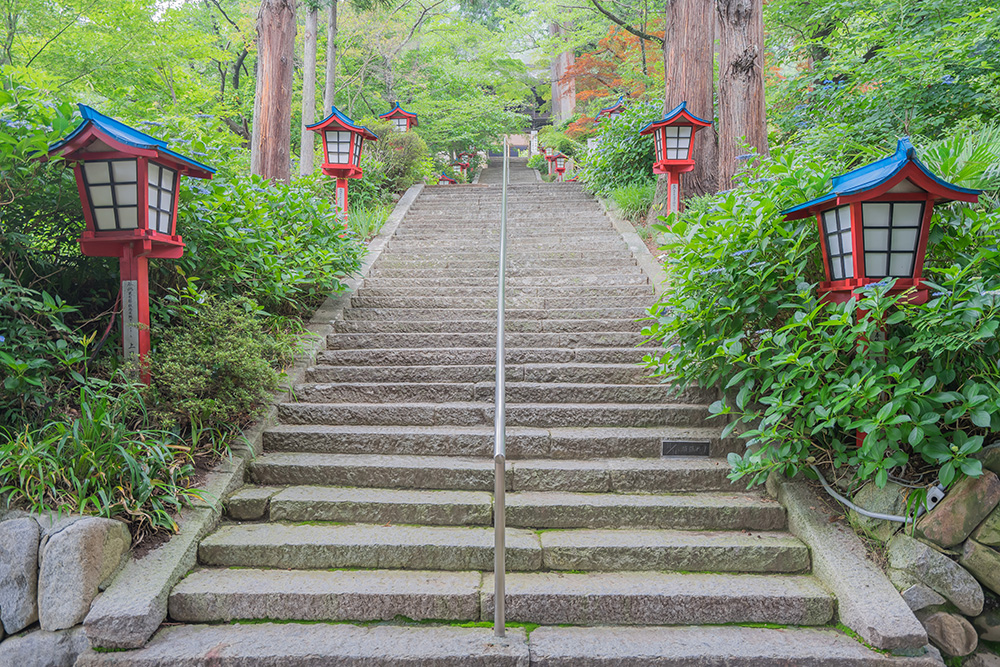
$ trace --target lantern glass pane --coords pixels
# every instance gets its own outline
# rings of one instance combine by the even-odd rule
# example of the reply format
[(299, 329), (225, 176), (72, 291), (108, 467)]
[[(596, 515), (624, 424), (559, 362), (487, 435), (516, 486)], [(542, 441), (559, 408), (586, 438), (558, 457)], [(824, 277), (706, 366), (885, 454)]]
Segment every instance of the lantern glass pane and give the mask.
[(174, 199), (174, 191), (176, 183), (176, 172), (161, 165), (150, 164), (148, 171), (148, 220), (149, 228), (163, 234), (170, 234), (172, 230)]
[(923, 208), (923, 203), (907, 202), (901, 202), (893, 204), (893, 227), (905, 226), (919, 228), (922, 222)]
[(844, 206), (837, 209), (828, 210), (822, 213), (823, 228), (827, 251), (829, 276), (831, 280), (840, 280), (854, 277), (853, 260), (853, 249), (849, 206)]
[(664, 159), (663, 145), (662, 143), (661, 132), (658, 130), (654, 132), (654, 139), (655, 155), (657, 160), (661, 160)]
[(109, 166), (108, 162), (100, 161), (102, 162), (86, 162), (84, 165), (84, 170), (87, 182), (90, 184), (103, 184), (110, 183), (110, 179)]
[(360, 161), (363, 143), (363, 139), (360, 135), (356, 136), (354, 141), (353, 162), (354, 166), (360, 166)]
[(405, 132), (407, 129), (407, 120), (404, 118), (396, 118), (394, 120), (395, 126), (395, 130), (399, 132)]
[(95, 223), (98, 231), (113, 231), (117, 229), (115, 214), (113, 208), (104, 208), (95, 210)]
[(912, 277), (921, 232), (924, 206), (924, 202), (878, 202), (862, 204), (862, 223), (864, 228), (865, 254), (865, 276), (872, 279)]
[(893, 252), (891, 256), (890, 267), (890, 275), (897, 277), (908, 277), (912, 275), (913, 253), (904, 252), (898, 253)]
[(137, 181), (137, 164), (135, 160), (119, 160), (112, 163), (114, 178), (115, 182), (132, 182)]
[(863, 211), (863, 221), (865, 227), (888, 227), (890, 223), (891, 204), (887, 203), (866, 203), (862, 205)]
[(137, 205), (137, 184), (133, 185), (117, 185), (115, 188), (115, 195), (118, 205), (132, 206)]
[(90, 190), (90, 194), (93, 205), (97, 207), (109, 207), (114, 205), (114, 201), (112, 195), (112, 188), (109, 184), (105, 186), (93, 186)]
[(864, 240), (866, 255), (875, 252), (887, 252), (889, 245), (889, 229), (870, 228), (866, 225), (864, 231)]
[(117, 212), (119, 225), (121, 229), (138, 229), (138, 224), (137, 207), (128, 207), (124, 208), (119, 208)]
[(915, 251), (918, 239), (918, 228), (892, 228), (892, 245), (893, 249), (905, 250)]
[(887, 264), (887, 253), (875, 253), (865, 252), (865, 258), (866, 274), (880, 274), (884, 276), (886, 274)]
[(349, 164), (351, 156), (351, 140), (352, 132), (348, 131), (326, 131), (328, 160), (328, 164)]
[(170, 227), (171, 219), (169, 214), (163, 212), (159, 212), (159, 218), (158, 229), (161, 233), (168, 234), (171, 232)]
[(685, 138), (690, 138), (692, 135), (692, 126), (684, 126), (679, 128), (679, 136)]

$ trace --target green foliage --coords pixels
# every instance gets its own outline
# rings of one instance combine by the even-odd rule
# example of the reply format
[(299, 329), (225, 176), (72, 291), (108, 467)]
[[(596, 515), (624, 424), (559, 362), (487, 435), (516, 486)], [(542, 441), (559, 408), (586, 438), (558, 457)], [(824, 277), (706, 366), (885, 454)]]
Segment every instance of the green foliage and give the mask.
[(649, 122), (663, 118), (662, 102), (646, 101), (634, 103), (627, 113), (603, 121), (598, 135), (599, 145), (587, 154), (581, 173), (581, 178), (591, 190), (603, 196), (609, 196), (614, 189), (624, 186), (645, 184), (650, 180), (654, 161), (652, 140), (650, 136), (639, 136), (638, 131)]
[(373, 123), (368, 126), (379, 137), (378, 141), (366, 144), (373, 159), (382, 164), (387, 184), (393, 192), (403, 192), (416, 182), (431, 174), (432, 166), (427, 145), (415, 131), (397, 132), (391, 123)]
[[(222, 177), (208, 183), (184, 182), (177, 226), (186, 242), (185, 255), (175, 263), (186, 275), (199, 277), (201, 290), (220, 296), (246, 296), (273, 314), (305, 315), (329, 294), (344, 289), (341, 279), (359, 268), (362, 247), (345, 232), (342, 219), (331, 200), (314, 196), (315, 187), (298, 180), (289, 186), (268, 183), (255, 176), (248, 178)], [(159, 264), (158, 283), (175, 286), (177, 279), (173, 265)]]
[(623, 217), (630, 221), (635, 222), (645, 218), (653, 202), (656, 186), (655, 182), (648, 182), (644, 184), (634, 184), (622, 186), (614, 189), (611, 193), (611, 198), (615, 203)]
[(350, 211), (348, 217), (348, 227), (351, 235), (362, 241), (366, 241), (377, 235), (388, 218), (392, 209), (388, 206), (374, 206), (370, 208), (357, 208)]
[(535, 169), (543, 171), (547, 171), (547, 161), (544, 155), (536, 153), (530, 157), (527, 163), (527, 168), (531, 169)]
[(291, 361), (295, 350), (295, 338), (284, 331), (266, 331), (263, 315), (252, 302), (244, 298), (226, 300), (207, 298), (194, 313), (187, 313), (163, 333), (161, 341), (150, 360), (151, 382), (148, 395), (152, 412), (166, 425), (225, 424), (234, 427), (245, 423), (257, 415), (260, 408), (277, 388), (281, 369)]
[(0, 432), (0, 497), (6, 497), (9, 505), (24, 506), (37, 512), (92, 514), (108, 518), (120, 518), (129, 523), (135, 535), (158, 529), (176, 530), (172, 515), (185, 501), (199, 496), (199, 491), (186, 489), (186, 483), (194, 473), (190, 450), (171, 432), (150, 429), (143, 416), (141, 394), (135, 385), (107, 386), (99, 390), (83, 388), (79, 393), (79, 417), (66, 421), (53, 421), (36, 428)]
[[(1000, 230), (1000, 216), (991, 200), (978, 207), (958, 204), (936, 208), (925, 272), (935, 293), (927, 304), (915, 305), (888, 293), (895, 281), (889, 280), (866, 289), (858, 298), (840, 306), (822, 303), (816, 291), (822, 276), (815, 219), (785, 222), (779, 211), (827, 190), (830, 173), (825, 167), (790, 153), (777, 152), (740, 188), (693, 203), (683, 218), (659, 229), (674, 235), (668, 246), (667, 281), (670, 286), (645, 333), (664, 345), (645, 360), (657, 374), (685, 385), (722, 386), (727, 396), (710, 406), (713, 413), (730, 417), (727, 434), (742, 426), (749, 452), (730, 456), (734, 479), (745, 477), (760, 484), (772, 469), (793, 474), (813, 463), (852, 467), (858, 478), (884, 485), (891, 470), (903, 466), (939, 468), (940, 481), (948, 485), (960, 474), (979, 475), (980, 463), (969, 457), (982, 446), (985, 436), (1000, 429), (1000, 374), (996, 333), (1000, 322), (1000, 253), (993, 244)], [(928, 150), (959, 171), (973, 161), (950, 160), (949, 156), (975, 154), (975, 147), (938, 145)], [(867, 433), (862, 447), (856, 447), (855, 432)], [(983, 177), (970, 167), (968, 179)]]

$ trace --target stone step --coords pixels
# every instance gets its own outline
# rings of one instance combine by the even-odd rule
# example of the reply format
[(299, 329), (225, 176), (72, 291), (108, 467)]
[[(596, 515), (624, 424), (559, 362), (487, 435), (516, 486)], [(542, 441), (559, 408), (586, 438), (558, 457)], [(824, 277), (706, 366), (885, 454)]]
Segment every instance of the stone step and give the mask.
[[(626, 243), (620, 238), (608, 237), (583, 240), (576, 238), (548, 237), (533, 239), (522, 239), (509, 247), (512, 252), (532, 252), (562, 250), (569, 248), (575, 251), (597, 254), (606, 249), (620, 251), (629, 249)], [(471, 239), (434, 238), (390, 241), (388, 248), (390, 252), (407, 252), (415, 256), (421, 256), (426, 252), (475, 251), (487, 251), (498, 252), (499, 237), (495, 238)]]
[[(422, 382), (489, 382), (495, 379), (495, 366), (482, 364), (466, 366), (319, 366), (307, 368), (306, 383), (332, 383), (355, 382), (369, 383), (384, 382), (390, 383), (401, 382), (407, 383)], [(521, 382), (591, 383), (600, 380), (617, 384), (631, 384), (656, 383), (656, 379), (648, 377), (646, 369), (635, 364), (506, 364), (505, 369), (506, 381)]]
[[(487, 266), (498, 266), (498, 262), (486, 260), (480, 258), (464, 260), (415, 257), (411, 256), (399, 257), (387, 255), (380, 258), (377, 265), (379, 269), (460, 269), (464, 271), (475, 272)], [(548, 259), (543, 262), (545, 267), (554, 267), (570, 268), (578, 271), (593, 270), (599, 267), (605, 270), (626, 266), (636, 265), (634, 259), (618, 257), (609, 258), (597, 256), (598, 257), (583, 257), (564, 259)], [(522, 259), (508, 258), (507, 270), (511, 272), (539, 265), (539, 261), (531, 258)]]
[[(376, 425), (460, 425), (464, 426), (494, 424), (494, 404), (484, 402), (416, 403), (306, 403), (280, 403), (278, 417), (283, 424)], [(506, 422), (507, 426), (550, 427), (631, 427), (664, 426), (698, 427), (714, 425), (706, 406), (686, 404), (638, 405), (626, 404), (600, 404), (508, 403), (506, 407)]]
[[(337, 333), (384, 333), (388, 332), (409, 333), (492, 333), (495, 337), (496, 319), (479, 319), (481, 320), (439, 321), (422, 320), (404, 321), (378, 320), (336, 320), (332, 323)], [(640, 332), (646, 323), (640, 321), (625, 319), (612, 320), (513, 320), (505, 322), (505, 331), (510, 333), (598, 332)]]
[[(425, 455), (430, 456), (492, 456), (494, 431), (491, 426), (380, 426), (278, 425), (264, 431), (264, 448), (270, 452), (282, 451), (345, 454)], [(646, 428), (562, 428), (543, 429), (524, 427), (509, 427), (506, 438), (508, 457), (514, 459), (543, 458), (565, 459), (622, 458), (652, 458), (661, 456), (663, 439), (708, 442), (710, 456), (725, 457), (729, 451), (742, 451), (743, 442), (730, 439), (721, 439), (717, 428), (650, 427)]]
[[(647, 494), (592, 494), (557, 492), (516, 492), (507, 495), (507, 526), (529, 529), (572, 528), (664, 528), (694, 530), (781, 530), (785, 524), (784, 509), (780, 504), (757, 495), (744, 493)], [(444, 525), (492, 525), (492, 496), (482, 491), (425, 490), (316, 486), (291, 486), (270, 497), (268, 518), (272, 521)]]
[[(494, 464), (491, 458), (399, 455), (302, 453), (297, 452), (268, 452), (255, 459), (250, 465), (251, 479), (259, 485), (311, 485), (492, 491), (494, 483)], [(506, 482), (509, 491), (567, 491), (585, 493), (634, 493), (720, 491), (732, 491), (741, 489), (728, 481), (729, 465), (722, 459), (692, 457), (688, 458), (634, 458), (575, 460), (529, 459), (507, 462)]]
[[(495, 383), (487, 381), (476, 383), (442, 382), (392, 383), (328, 383), (295, 385), (294, 391), (297, 402), (304, 403), (435, 403), (495, 402)], [(676, 391), (666, 385), (652, 384), (626, 385), (543, 382), (512, 382), (505, 385), (505, 395), (508, 403), (536, 403), (663, 404), (670, 400)], [(680, 400), (682, 404), (690, 400)]]
[[(579, 297), (644, 296), (652, 300), (654, 292), (653, 287), (648, 285), (600, 286), (508, 287), (506, 293), (508, 297), (539, 297), (560, 298)], [(372, 282), (356, 291), (357, 297), (409, 297), (413, 296), (432, 297), (491, 297), (495, 299), (497, 291), (496, 285), (439, 287), (431, 287), (408, 289), (397, 286), (389, 289), (378, 287), (377, 283)]]
[(524, 629), (512, 628), (508, 631), (509, 641), (498, 642), (491, 628), (472, 628), (443, 625), (422, 625), (416, 626), (382, 625), (254, 623), (244, 624), (167, 626), (160, 630), (143, 649), (124, 652), (102, 652), (88, 650), (78, 660), (77, 667), (380, 667), (528, 667), (529, 657)]
[[(344, 311), (344, 319), (363, 320), (449, 320), (493, 319), (497, 316), (494, 308), (349, 308)], [(526, 319), (533, 320), (552, 319), (559, 320), (582, 319), (629, 319), (636, 320), (649, 317), (648, 309), (640, 307), (604, 307), (599, 308), (539, 309), (506, 309), (505, 316), (506, 320)]]
[[(429, 248), (420, 253), (420, 258), (444, 260), (478, 260), (486, 264), (493, 264), (498, 262), (499, 256), (498, 249), (489, 249), (446, 251)], [(508, 260), (514, 260), (543, 262), (549, 259), (582, 258), (595, 256), (594, 252), (570, 248), (549, 250), (516, 250), (508, 249)], [(610, 258), (635, 259), (630, 250), (610, 250), (600, 253), (601, 257)], [(412, 257), (413, 253), (405, 251), (401, 243), (399, 252), (388, 249), (383, 253), (382, 258)]]
[[(469, 267), (447, 268), (419, 268), (415, 269), (387, 266), (375, 266), (369, 275), (376, 278), (411, 277), (428, 277), (453, 278), (459, 281), (466, 276), (498, 276), (498, 266), (483, 266), (476, 268)], [(508, 266), (506, 275), (512, 278), (525, 276), (538, 277), (574, 277), (587, 269), (582, 267), (512, 266)], [(640, 274), (641, 270), (638, 266), (631, 266), (604, 267), (605, 272), (619, 276), (631, 274)], [(596, 267), (595, 271), (601, 271), (602, 267)]]
[[(496, 335), (491, 333), (335, 333), (327, 336), (327, 350), (343, 349), (441, 348), (496, 347)], [(524, 348), (586, 348), (609, 347), (617, 348), (638, 346), (649, 340), (637, 332), (584, 332), (528, 333), (511, 332), (505, 334), (505, 344), (511, 347)]]
[[(224, 525), (202, 540), (199, 549), (199, 562), (211, 566), (298, 569), (362, 568), (459, 571), (492, 569), (494, 540), (492, 527), (354, 525), (260, 523), (239, 525)], [(531, 531), (510, 528), (506, 533), (506, 549), (507, 567), (511, 570), (539, 570), (542, 564), (542, 553), (538, 535)]]
[(479, 491), (393, 489), (319, 486), (293, 486), (280, 491), (270, 498), (268, 519), (272, 521), (303, 522), (324, 521), (346, 523), (411, 524), (430, 525), (492, 525), (492, 495)]
[(867, 648), (855, 639), (834, 629), (745, 627), (737, 626), (693, 626), (597, 627), (541, 627), (532, 631), (530, 640), (531, 664), (547, 667), (692, 667), (697, 665), (719, 667), (941, 667), (940, 654), (912, 658), (887, 655)]
[[(754, 623), (783, 624), (802, 626), (827, 624), (833, 619), (835, 603), (831, 595), (811, 576), (795, 575), (718, 574), (657, 572), (525, 573), (513, 572), (506, 577), (505, 605), (507, 621), (547, 625), (676, 625)], [(488, 574), (483, 577), (481, 618), (490, 619), (494, 612), (494, 580)]]
[[(627, 296), (619, 295), (591, 295), (570, 297), (546, 296), (506, 296), (505, 307), (509, 309), (550, 309), (624, 307), (648, 308), (654, 304), (650, 295)], [(495, 309), (497, 305), (497, 296), (418, 296), (400, 295), (398, 296), (355, 296), (351, 298), (351, 307), (382, 308), (488, 308)]]
[(339, 570), (329, 571), (254, 569), (200, 569), (189, 575), (174, 588), (169, 597), (169, 615), (172, 620), (190, 623), (223, 623), (240, 620), (363, 621), (389, 621), (401, 616), (415, 620), (478, 620), (480, 613), (481, 573), (468, 571), (462, 572), (388, 570)]
[[(591, 287), (643, 285), (650, 285), (648, 277), (644, 274), (588, 274), (574, 276), (520, 277), (507, 276), (507, 287), (537, 287), (541, 288), (564, 287)], [(486, 276), (470, 275), (460, 279), (427, 277), (413, 278), (377, 278), (369, 277), (365, 279), (365, 285), (385, 289), (395, 289), (412, 290), (427, 287), (487, 287), (498, 288), (497, 276)]]
[[(495, 364), (496, 350), (492, 348), (400, 348), (357, 350), (331, 350), (318, 353), (316, 361), (317, 365), (344, 366), (425, 365), (454, 365), (459, 366)], [(561, 348), (508, 348), (505, 352), (506, 365), (529, 364), (554, 364), (573, 363), (596, 364), (638, 364), (649, 351), (639, 348), (589, 348), (583, 349)]]

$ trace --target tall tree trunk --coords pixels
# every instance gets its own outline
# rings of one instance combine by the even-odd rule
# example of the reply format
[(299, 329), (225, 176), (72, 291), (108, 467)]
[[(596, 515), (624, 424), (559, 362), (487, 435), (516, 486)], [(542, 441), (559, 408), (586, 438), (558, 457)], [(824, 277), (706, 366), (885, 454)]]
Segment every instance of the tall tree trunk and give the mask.
[(730, 187), (734, 175), (747, 158), (743, 156), (742, 141), (746, 142), (762, 156), (768, 153), (763, 71), (763, 19), (762, 0), (715, 0), (720, 22), (719, 125), (719, 165), (720, 187)]
[(289, 182), (291, 174), (291, 115), (296, 25), (295, 14), (295, 0), (262, 0), (257, 20), (258, 70), (255, 104), (254, 132), (252, 147), (251, 172), (267, 179)]
[[(576, 91), (575, 78), (566, 73), (575, 65), (575, 54), (571, 51), (566, 51), (559, 54), (550, 62), (550, 73), (552, 97), (552, 117), (556, 123), (566, 120), (574, 114), (576, 103)], [(564, 31), (560, 24), (553, 23), (549, 25), (550, 35), (560, 35)]]
[(338, 0), (331, 0), (328, 18), (328, 26), (325, 79), (324, 106), (325, 116), (334, 104), (335, 85), (337, 64), (337, 52), (336, 48)]
[[(714, 117), (713, 60), (716, 16), (713, 6), (704, 0), (667, 0), (663, 52), (665, 79), (665, 113), (686, 100), (688, 110), (698, 117), (711, 121)], [(718, 185), (718, 166), (715, 127), (708, 127), (696, 132), (693, 156), (696, 162), (694, 170), (682, 176), (682, 196), (697, 196), (717, 191)], [(667, 178), (662, 174), (658, 179), (654, 204), (647, 222), (653, 222), (662, 213), (667, 194)]]
[(313, 6), (307, 8), (304, 39), (304, 65), (302, 99), (302, 120), (300, 158), (300, 166), (299, 173), (304, 176), (313, 173), (314, 153), (314, 132), (305, 128), (314, 122), (316, 103), (315, 94), (317, 75), (317, 43), (318, 9)]

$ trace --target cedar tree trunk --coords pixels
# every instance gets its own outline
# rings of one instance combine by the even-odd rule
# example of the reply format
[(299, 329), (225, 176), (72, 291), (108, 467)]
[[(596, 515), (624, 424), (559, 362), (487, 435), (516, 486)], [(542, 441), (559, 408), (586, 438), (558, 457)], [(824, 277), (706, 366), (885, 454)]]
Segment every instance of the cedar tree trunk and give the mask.
[(328, 21), (328, 27), (325, 78), (324, 107), (324, 117), (329, 113), (334, 103), (335, 86), (337, 63), (337, 56), (336, 49), (338, 0), (331, 0)]
[(761, 156), (768, 153), (763, 71), (763, 15), (762, 0), (715, 0), (719, 16), (720, 40), (719, 108), (719, 186), (725, 188), (730, 187), (734, 175), (747, 159), (739, 157), (746, 152), (740, 147), (744, 141)]
[(295, 15), (295, 0), (262, 0), (257, 22), (258, 68), (252, 147), (251, 172), (267, 179), (289, 182), (291, 175), (291, 114), (296, 24)]
[(315, 121), (315, 93), (317, 76), (317, 43), (318, 9), (314, 7), (308, 7), (306, 16), (304, 40), (304, 63), (302, 101), (302, 122), (300, 150), (300, 175), (308, 175), (313, 172), (314, 152), (314, 132), (305, 128)]

